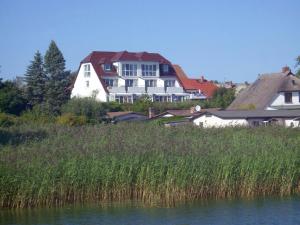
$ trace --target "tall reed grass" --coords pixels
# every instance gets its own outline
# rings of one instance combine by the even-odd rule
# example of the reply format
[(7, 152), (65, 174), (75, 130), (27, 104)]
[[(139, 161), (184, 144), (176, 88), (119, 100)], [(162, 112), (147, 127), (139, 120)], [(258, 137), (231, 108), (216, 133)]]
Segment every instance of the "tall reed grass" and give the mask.
[(65, 127), (51, 124), (43, 127), (36, 125), (28, 125), (0, 129), (0, 174), (0, 207), (18, 208), (40, 206), (59, 206), (70, 203), (77, 203), (130, 200), (140, 200), (146, 203), (161, 203), (171, 205), (179, 201), (188, 201), (206, 198), (225, 198), (250, 197), (272, 195), (288, 195), (300, 193), (300, 139), (299, 130), (277, 127), (257, 128), (253, 129), (247, 128), (203, 129), (191, 126), (171, 128), (166, 128), (150, 124), (129, 123), (131, 124), (85, 126), (79, 127)]

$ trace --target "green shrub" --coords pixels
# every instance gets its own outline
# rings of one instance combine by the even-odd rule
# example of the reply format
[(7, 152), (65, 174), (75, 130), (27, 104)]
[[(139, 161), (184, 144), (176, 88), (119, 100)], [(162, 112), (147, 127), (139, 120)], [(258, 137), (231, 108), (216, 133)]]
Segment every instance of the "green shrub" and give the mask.
[(47, 113), (47, 111), (42, 108), (44, 107), (40, 105), (36, 105), (30, 110), (28, 110), (21, 114), (20, 119), (21, 122), (24, 123), (36, 123), (45, 124), (55, 122), (55, 116), (50, 114), (51, 113)]
[(97, 101), (93, 98), (76, 98), (69, 100), (62, 108), (62, 113), (70, 113), (76, 116), (84, 116), (87, 120), (87, 122), (92, 123), (97, 123), (101, 122), (107, 111), (110, 111), (110, 107), (113, 109), (117, 108), (117, 103), (102, 103)]
[(0, 113), (0, 127), (8, 127), (13, 125), (17, 123), (17, 117), (15, 117), (15, 116), (3, 113)]
[(57, 118), (57, 123), (61, 125), (78, 126), (85, 125), (87, 122), (87, 118), (84, 116), (77, 116), (71, 113), (67, 113), (62, 115), (58, 117)]

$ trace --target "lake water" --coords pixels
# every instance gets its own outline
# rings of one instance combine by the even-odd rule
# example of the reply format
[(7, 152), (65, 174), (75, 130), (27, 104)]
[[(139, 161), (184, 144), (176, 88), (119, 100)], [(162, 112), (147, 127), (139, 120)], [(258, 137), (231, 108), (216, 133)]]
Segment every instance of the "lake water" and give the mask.
[(0, 224), (11, 225), (13, 224), (18, 225), (46, 225), (50, 224), (65, 225), (93, 225), (97, 224), (112, 225), (190, 225), (198, 224), (207, 225), (213, 224), (220, 225), (227, 224), (232, 225), (249, 224), (283, 225), (296, 224), (300, 224), (300, 197), (293, 197), (291, 198), (277, 199), (241, 200), (211, 201), (188, 204), (183, 204), (173, 208), (159, 207), (147, 207), (136, 204), (117, 205), (93, 206), (82, 206), (58, 208), (47, 209), (7, 210), (0, 211)]

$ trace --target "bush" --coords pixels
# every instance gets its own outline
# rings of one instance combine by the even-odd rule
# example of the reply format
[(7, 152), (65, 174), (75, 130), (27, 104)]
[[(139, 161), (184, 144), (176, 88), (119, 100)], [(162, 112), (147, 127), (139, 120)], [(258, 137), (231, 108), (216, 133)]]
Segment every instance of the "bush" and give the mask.
[(97, 101), (93, 98), (76, 98), (69, 100), (62, 108), (62, 113), (70, 113), (76, 116), (84, 116), (87, 120), (87, 122), (92, 123), (97, 123), (101, 122), (107, 111), (110, 111), (110, 108), (116, 111), (119, 111), (117, 103), (102, 103)]
[(78, 126), (85, 125), (87, 122), (87, 118), (84, 116), (77, 116), (71, 113), (67, 113), (62, 115), (58, 117), (57, 118), (57, 123), (61, 125)]
[(1, 82), (0, 80), (0, 112), (12, 114), (16, 115), (20, 115), (21, 112), (26, 109), (26, 106), (27, 102), (22, 95), (22, 91), (17, 85), (15, 82), (9, 81)]
[(15, 117), (15, 116), (3, 113), (0, 113), (0, 127), (8, 127), (13, 125), (17, 123), (17, 117)]
[(36, 105), (30, 110), (28, 110), (21, 114), (20, 119), (21, 122), (24, 123), (29, 123), (27, 122), (34, 123), (46, 124), (48, 123), (55, 122), (55, 116), (54, 116), (49, 113), (47, 113), (47, 110), (44, 110), (42, 105)]

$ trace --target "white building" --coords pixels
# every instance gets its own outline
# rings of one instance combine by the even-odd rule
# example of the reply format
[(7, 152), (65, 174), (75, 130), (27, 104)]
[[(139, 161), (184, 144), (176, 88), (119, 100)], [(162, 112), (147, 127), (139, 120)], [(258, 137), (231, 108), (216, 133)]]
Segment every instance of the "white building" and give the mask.
[(223, 127), (229, 127), (248, 126), (253, 127), (263, 125), (272, 125), (270, 124), (280, 125), (288, 127), (299, 127), (300, 110), (258, 110), (240, 111), (236, 110), (234, 111), (224, 110), (222, 111), (212, 111), (203, 113), (192, 118), (191, 121), (196, 125), (205, 128), (210, 128), (214, 127), (218, 128)]
[[(187, 92), (184, 88), (184, 83), (177, 74), (172, 64), (160, 54), (143, 52), (135, 53), (125, 51), (121, 52), (93, 52), (86, 57), (80, 64), (79, 71), (73, 86), (71, 97), (89, 97), (93, 96), (98, 100), (103, 102), (114, 101), (122, 103), (131, 103), (142, 95), (148, 95), (153, 101), (170, 102), (183, 101), (189, 99), (193, 99), (194, 94)], [(198, 91), (203, 93), (203, 99), (211, 97), (210, 94), (205, 94), (206, 86), (214, 85), (211, 82), (203, 81), (203, 91), (197, 87)]]

